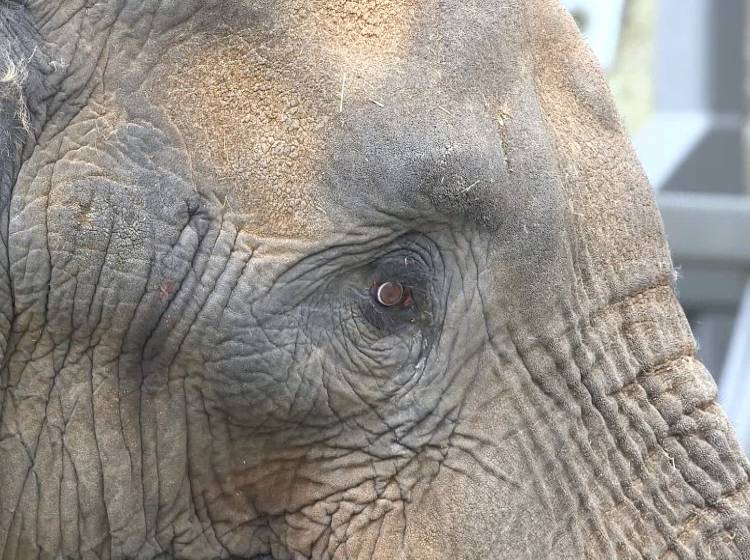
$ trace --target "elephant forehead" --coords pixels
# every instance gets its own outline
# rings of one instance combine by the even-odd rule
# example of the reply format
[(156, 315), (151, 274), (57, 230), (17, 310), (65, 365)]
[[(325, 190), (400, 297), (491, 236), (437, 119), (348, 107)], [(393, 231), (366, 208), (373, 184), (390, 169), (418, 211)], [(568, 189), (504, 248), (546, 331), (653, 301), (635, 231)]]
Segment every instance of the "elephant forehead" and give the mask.
[(289, 2), (289, 28), (295, 30), (290, 34), (297, 40), (307, 37), (346, 57), (364, 55), (368, 61), (378, 57), (391, 55), (398, 50), (411, 35), (420, 13), (434, 6), (436, 0), (364, 0), (336, 2), (320, 0), (312, 2)]
[(352, 2), (281, 2), (275, 8), (241, 8), (221, 20), (175, 34), (153, 71), (146, 89), (175, 125), (196, 170), (200, 189), (218, 192), (247, 232), (252, 235), (323, 240), (332, 232), (341, 231), (342, 220), (351, 226), (395, 217), (405, 223), (440, 221), (457, 224), (465, 217), (484, 226), (501, 223), (510, 228), (509, 212), (545, 206), (554, 196), (544, 120), (539, 110), (524, 29), (524, 11), (515, 2), (442, 2), (423, 0), (401, 3), (385, 0)]
[(233, 209), (247, 215), (254, 233), (293, 237), (317, 236), (328, 227), (321, 190), (326, 159), (324, 144), (346, 107), (376, 97), (370, 91), (386, 74), (407, 42), (418, 6), (428, 2), (365, 1), (361, 2), (335, 2), (291, 3), (265, 19), (256, 15), (251, 28), (233, 29), (221, 27), (210, 34), (194, 36), (170, 49), (152, 74), (148, 88), (157, 104), (163, 108), (181, 134), (194, 164), (216, 181)]
[(312, 99), (284, 79), (282, 73), (275, 74), (259, 54), (248, 49), (239, 36), (207, 47), (196, 44), (195, 49), (177, 49), (164, 75), (159, 70), (158, 83), (152, 88), (158, 103), (166, 112), (181, 134), (194, 165), (217, 184), (209, 185), (225, 196), (225, 203), (238, 210), (252, 210), (252, 223), (272, 226), (277, 234), (299, 236), (316, 227), (312, 186), (321, 159), (320, 136), (327, 123), (321, 119)]

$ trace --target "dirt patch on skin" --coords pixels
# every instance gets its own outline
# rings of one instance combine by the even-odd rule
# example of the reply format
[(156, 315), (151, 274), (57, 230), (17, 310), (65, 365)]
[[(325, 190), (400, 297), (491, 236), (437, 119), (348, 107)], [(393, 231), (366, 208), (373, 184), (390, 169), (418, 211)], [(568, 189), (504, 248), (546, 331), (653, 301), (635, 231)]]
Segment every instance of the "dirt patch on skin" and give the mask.
[(332, 50), (362, 56), (366, 61), (392, 55), (404, 46), (404, 42), (408, 39), (416, 18), (419, 6), (423, 7), (430, 2), (423, 0), (367, 0), (334, 2), (323, 0), (310, 2), (305, 14), (311, 18), (316, 27), (306, 31), (320, 34), (323, 44), (329, 46)]
[(193, 161), (200, 170), (207, 171), (216, 178), (228, 204), (233, 210), (248, 214), (249, 223), (257, 224), (259, 233), (298, 237), (304, 233), (303, 229), (314, 228), (317, 220), (308, 219), (314, 212), (323, 216), (316, 208), (312, 186), (318, 173), (322, 132), (330, 123), (312, 103), (310, 94), (285, 82), (282, 70), (240, 36), (206, 45), (186, 45), (170, 55), (170, 73), (156, 90), (160, 103), (184, 136)]
[(247, 217), (245, 229), (261, 235), (281, 237), (313, 237), (330, 228), (326, 218), (322, 176), (326, 166), (324, 148), (333, 128), (337, 126), (348, 104), (362, 102), (380, 103), (377, 82), (390, 75), (389, 70), (398, 65), (419, 7), (427, 2), (397, 2), (393, 0), (288, 2), (278, 7), (266, 29), (221, 30), (208, 36), (195, 37), (169, 50), (145, 87), (156, 104), (161, 105), (182, 134), (196, 168), (213, 176), (232, 210)]

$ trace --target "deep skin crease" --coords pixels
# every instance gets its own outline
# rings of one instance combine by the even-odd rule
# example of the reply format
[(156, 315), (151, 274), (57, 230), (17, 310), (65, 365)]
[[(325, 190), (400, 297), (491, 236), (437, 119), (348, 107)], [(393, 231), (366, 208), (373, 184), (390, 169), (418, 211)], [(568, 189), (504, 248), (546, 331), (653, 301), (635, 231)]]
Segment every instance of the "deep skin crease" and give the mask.
[[(750, 468), (716, 399), (716, 385), (694, 355), (695, 343), (673, 292), (673, 268), (649, 188), (619, 122), (602, 76), (571, 20), (556, 0), (263, 0), (158, 2), (150, 0), (0, 0), (0, 559), (413, 559), (750, 558)], [(385, 307), (372, 296), (387, 281), (409, 289), (409, 304)]]

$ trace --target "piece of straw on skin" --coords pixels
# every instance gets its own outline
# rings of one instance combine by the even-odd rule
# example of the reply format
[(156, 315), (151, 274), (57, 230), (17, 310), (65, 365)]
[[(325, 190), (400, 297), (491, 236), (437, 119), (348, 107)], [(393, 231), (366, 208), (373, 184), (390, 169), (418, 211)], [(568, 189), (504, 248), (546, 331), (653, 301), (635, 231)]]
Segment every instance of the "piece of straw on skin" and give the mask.
[(340, 100), (339, 113), (343, 112), (343, 108), (345, 89), (347, 77), (345, 73), (342, 79), (342, 84), (340, 96)]
[(462, 194), (465, 194), (472, 190), (472, 189), (480, 183), (480, 180), (477, 180), (462, 191)]
[(438, 106), (438, 109), (442, 111), (448, 115), (452, 117), (456, 117), (449, 110), (441, 106)]

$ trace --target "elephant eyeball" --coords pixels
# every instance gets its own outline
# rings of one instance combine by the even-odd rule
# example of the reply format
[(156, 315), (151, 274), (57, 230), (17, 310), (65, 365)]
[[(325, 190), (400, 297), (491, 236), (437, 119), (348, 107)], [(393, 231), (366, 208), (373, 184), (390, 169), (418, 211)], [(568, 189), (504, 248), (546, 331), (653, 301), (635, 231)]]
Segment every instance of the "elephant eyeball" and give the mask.
[(411, 306), (414, 302), (410, 288), (406, 287), (400, 283), (394, 282), (386, 282), (374, 285), (371, 289), (371, 293), (376, 302), (383, 307), (390, 308), (406, 308)]

